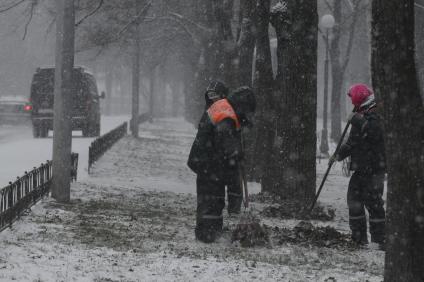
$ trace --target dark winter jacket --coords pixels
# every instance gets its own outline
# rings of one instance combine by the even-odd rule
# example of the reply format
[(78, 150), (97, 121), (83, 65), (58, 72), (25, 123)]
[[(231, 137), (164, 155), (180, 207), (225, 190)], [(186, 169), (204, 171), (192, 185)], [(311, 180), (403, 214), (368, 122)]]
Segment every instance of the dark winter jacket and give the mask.
[(385, 150), (382, 128), (380, 124), (380, 119), (374, 108), (363, 114), (356, 114), (351, 121), (352, 126), (349, 137), (346, 143), (342, 145), (338, 153), (338, 161), (342, 160), (350, 156), (351, 158), (351, 170), (367, 173), (373, 173), (384, 172), (386, 167)]
[[(256, 106), (256, 101), (253, 91), (248, 87), (240, 87), (233, 92), (225, 99), (216, 102), (204, 112), (198, 127), (198, 132), (191, 149), (188, 161), (188, 166), (197, 174), (215, 180), (227, 180), (227, 177), (234, 177), (235, 173), (238, 173), (238, 164), (243, 156), (241, 140), (241, 127), (252, 125), (251, 115), (255, 112)], [(227, 109), (222, 109), (219, 115), (219, 120), (212, 121), (207, 110), (213, 110), (218, 104), (227, 105)], [(220, 104), (223, 100), (227, 103)]]
[(188, 166), (198, 175), (214, 180), (224, 180), (231, 174), (237, 173), (237, 169), (238, 161), (241, 157), (241, 134), (233, 120), (228, 118), (223, 120), (217, 124), (213, 124), (207, 112), (205, 112), (200, 121), (197, 134), (189, 155)]

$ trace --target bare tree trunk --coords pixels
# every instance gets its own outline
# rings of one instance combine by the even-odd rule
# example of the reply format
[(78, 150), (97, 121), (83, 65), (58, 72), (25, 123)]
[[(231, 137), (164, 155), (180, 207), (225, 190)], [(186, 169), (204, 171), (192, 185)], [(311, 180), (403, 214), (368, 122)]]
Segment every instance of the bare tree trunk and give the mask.
[(422, 0), (417, 4), (421, 4), (416, 7), (416, 23), (415, 27), (416, 41), (416, 58), (418, 74), (420, 88), (421, 92), (421, 96), (424, 102), (424, 1)]
[(150, 121), (152, 121), (156, 114), (155, 111), (155, 104), (156, 88), (156, 67), (152, 68), (149, 75), (150, 75), (150, 80), (149, 78), (150, 83), (150, 87), (149, 110)]
[(302, 202), (306, 204), (315, 196), (316, 176), (316, 129), (317, 83), (316, 79), (317, 67), (317, 43), (318, 21), (317, 2), (309, 0), (288, 0), (283, 2), (287, 4), (286, 8), (280, 7), (274, 8), (271, 17), (271, 22), (276, 29), (278, 41), (278, 55), (279, 59), (277, 85), (276, 91), (281, 99), (281, 106), (278, 130), (278, 134), (281, 138), (281, 145), (278, 155), (279, 161), (275, 167), (278, 178), (278, 194), (284, 197)]
[(75, 30), (75, 23), (74, 0), (56, 0), (57, 10), (57, 18), (56, 22), (57, 26), (56, 51), (55, 81), (54, 92), (54, 126), (53, 149), (53, 164), (52, 197), (59, 202), (70, 202), (71, 160), (72, 138), (71, 120), (73, 100), (72, 97), (74, 93), (73, 79), (74, 57), (74, 48), (75, 42), (74, 38)]
[(331, 61), (332, 84), (331, 107), (331, 133), (330, 135), (331, 139), (337, 142), (341, 135), (341, 113), (340, 109), (341, 105), (341, 101), (340, 99), (343, 82), (343, 76), (341, 64), (341, 58), (340, 41), (341, 37), (342, 8), (342, 1), (334, 1), (333, 14), (336, 24), (333, 28), (333, 34), (330, 45)]
[(241, 2), (240, 12), (241, 16), (240, 22), (241, 20), (240, 36), (238, 40), (239, 53), (237, 61), (238, 63), (238, 84), (243, 85), (252, 86), (252, 74), (253, 56), (255, 44), (255, 36), (253, 31), (254, 17), (255, 0), (245, 0)]
[(106, 100), (106, 115), (111, 115), (112, 111), (113, 97), (112, 91), (113, 93), (113, 70), (112, 68), (113, 64), (109, 61), (111, 60), (107, 60), (107, 62), (105, 66), (105, 80)]
[(140, 30), (138, 24), (135, 29), (134, 38), (133, 56), (132, 75), (132, 113), (131, 126), (131, 130), (133, 137), (138, 138), (139, 134), (139, 124), (138, 120), (139, 114), (139, 101), (140, 79)]
[[(341, 122), (345, 115), (345, 97), (343, 91), (344, 83), (344, 79), (347, 67), (350, 60), (351, 53), (354, 43), (357, 22), (363, 12), (368, 6), (367, 2), (363, 5), (364, 0), (357, 0), (353, 6), (351, 11), (348, 15), (351, 19), (348, 28), (344, 31), (348, 34), (345, 38), (346, 42), (347, 43), (343, 44), (343, 34), (342, 25), (345, 20), (342, 11), (342, 1), (334, 1), (333, 13), (336, 23), (336, 24), (333, 28), (333, 34), (330, 46), (332, 73), (332, 81), (331, 120), (331, 138), (336, 142), (338, 142), (341, 136)], [(342, 55), (342, 46), (346, 45), (346, 50)]]
[(415, 64), (414, 19), (414, 0), (393, 1), (373, 0), (372, 11), (373, 16), (372, 55), (372, 69), (373, 83), (376, 95), (383, 108), (388, 175), (387, 214), (387, 240), (385, 266), (385, 282), (413, 282), (424, 281), (424, 111), (423, 102), (419, 92)]
[(157, 74), (158, 72), (158, 78), (157, 80), (158, 84), (157, 86), (158, 90), (156, 95), (158, 96), (157, 111), (159, 117), (165, 117), (167, 113), (167, 101), (166, 84), (167, 80), (166, 75), (165, 65), (164, 63), (160, 65), (159, 64)]
[(257, 180), (261, 180), (262, 187), (262, 191), (265, 192), (272, 190), (274, 180), (271, 175), (267, 174), (268, 170), (267, 165), (272, 163), (270, 159), (273, 154), (273, 144), (275, 132), (274, 112), (272, 95), (273, 79), (269, 34), (270, 0), (256, 0), (256, 19), (255, 23), (256, 27), (256, 48), (255, 67), (253, 88), (256, 96), (257, 105), (256, 118), (255, 116), (256, 124), (252, 133), (253, 147), (250, 151), (252, 155), (248, 158), (249, 162), (250, 178)]

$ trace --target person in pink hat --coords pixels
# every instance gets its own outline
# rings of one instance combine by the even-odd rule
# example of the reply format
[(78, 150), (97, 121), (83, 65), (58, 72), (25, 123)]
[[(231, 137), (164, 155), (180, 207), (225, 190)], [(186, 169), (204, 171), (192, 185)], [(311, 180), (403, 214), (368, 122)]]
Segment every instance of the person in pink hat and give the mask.
[(385, 217), (384, 202), (382, 198), (384, 187), (384, 181), (386, 165), (384, 140), (380, 117), (377, 113), (377, 104), (376, 104), (373, 91), (366, 84), (355, 84), (349, 90), (348, 94), (356, 110), (349, 117), (352, 127), (347, 141), (342, 145), (337, 153), (330, 158), (330, 162), (341, 161), (350, 156), (351, 160), (350, 170), (354, 171), (349, 183), (347, 198), (347, 202), (349, 210), (349, 223), (352, 234), (352, 240), (360, 245), (364, 245), (368, 244), (367, 231), (367, 224), (365, 208), (369, 211), (369, 230), (371, 234), (371, 241), (379, 244), (381, 248), (384, 248), (385, 238)]

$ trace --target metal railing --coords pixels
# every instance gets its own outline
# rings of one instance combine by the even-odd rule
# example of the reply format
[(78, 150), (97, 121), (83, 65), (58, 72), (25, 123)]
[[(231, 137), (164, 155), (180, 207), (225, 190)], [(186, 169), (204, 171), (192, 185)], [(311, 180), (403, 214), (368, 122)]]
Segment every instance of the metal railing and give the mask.
[(92, 166), (103, 154), (113, 146), (116, 142), (127, 134), (128, 126), (127, 122), (126, 122), (109, 132), (101, 136), (92, 142), (89, 148), (88, 169), (89, 174)]
[[(18, 219), (21, 214), (32, 206), (44, 196), (48, 194), (50, 190), (52, 175), (52, 161), (47, 161), (47, 162), (29, 172), (25, 172), (24, 176), (17, 178), (15, 182), (10, 182), (8, 186), (0, 190), (0, 232), (11, 226), (14, 221)], [(72, 152), (71, 159), (72, 162), (71, 167), (71, 179), (76, 181), (77, 177), (78, 159), (78, 154)]]

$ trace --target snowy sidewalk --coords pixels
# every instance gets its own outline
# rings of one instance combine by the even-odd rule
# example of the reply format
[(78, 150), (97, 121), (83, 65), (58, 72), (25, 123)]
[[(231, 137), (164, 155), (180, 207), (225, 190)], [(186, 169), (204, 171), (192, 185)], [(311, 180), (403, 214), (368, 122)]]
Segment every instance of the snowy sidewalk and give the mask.
[[(382, 281), (384, 253), (372, 250), (346, 250), (338, 248), (322, 248), (285, 243), (269, 247), (243, 248), (230, 242), (227, 235), (219, 242), (208, 245), (196, 242), (194, 238), (195, 210), (195, 177), (186, 166), (187, 157), (195, 132), (192, 126), (182, 121), (159, 120), (154, 124), (145, 124), (140, 127), (141, 139), (126, 137), (116, 144), (94, 167), (92, 176), (72, 185), (72, 202), (64, 206), (46, 198), (11, 228), (0, 234), (0, 281), (231, 281)], [(342, 231), (347, 231), (347, 212), (344, 199), (348, 179), (342, 176), (338, 166), (331, 176), (323, 194), (322, 202), (338, 209), (335, 221), (319, 225), (331, 225)], [(294, 226), (298, 221), (263, 218), (263, 222), (271, 226)], [(238, 222), (237, 218), (228, 219), (225, 213), (225, 225), (231, 229)], [(326, 165), (324, 160), (319, 167), (318, 176), (322, 175)]]

